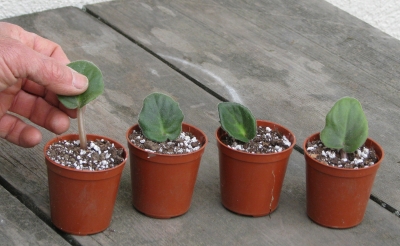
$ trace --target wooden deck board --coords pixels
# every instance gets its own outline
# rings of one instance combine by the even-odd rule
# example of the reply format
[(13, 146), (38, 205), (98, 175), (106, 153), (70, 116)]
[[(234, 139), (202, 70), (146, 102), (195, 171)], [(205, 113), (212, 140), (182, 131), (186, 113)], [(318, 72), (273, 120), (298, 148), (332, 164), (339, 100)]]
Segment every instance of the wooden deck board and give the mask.
[(395, 185), (400, 177), (398, 143), (400, 136), (396, 123), (400, 120), (399, 80), (400, 66), (400, 42), (323, 1), (309, 0), (300, 2), (287, 0), (259, 1), (187, 1), (183, 0), (170, 2), (143, 0), (141, 1), (118, 1), (87, 6), (88, 11), (92, 12), (190, 77), (229, 100), (243, 103), (253, 111), (257, 118), (269, 119), (285, 125), (294, 131), (300, 144), (310, 134), (321, 130), (324, 125), (325, 116), (335, 101), (344, 96), (352, 96), (358, 98), (363, 106), (369, 121), (370, 137), (379, 142), (384, 148), (386, 155), (384, 162), (377, 175), (372, 193), (397, 209), (400, 209), (399, 188)]
[(63, 246), (70, 245), (59, 235), (51, 228), (38, 218), (37, 216), (14, 197), (1, 186), (0, 187), (0, 241), (2, 246), (37, 245), (58, 245)]
[[(102, 69), (105, 80), (105, 93), (88, 106), (87, 121), (88, 132), (103, 134), (115, 139), (126, 145), (125, 133), (129, 126), (135, 123), (144, 97), (152, 92), (163, 92), (171, 95), (178, 101), (185, 115), (185, 121), (194, 124), (203, 130), (209, 136), (209, 144), (202, 159), (191, 207), (187, 214), (173, 219), (163, 220), (149, 218), (134, 210), (131, 204), (129, 165), (124, 170), (111, 225), (105, 232), (89, 236), (77, 236), (73, 238), (83, 245), (240, 245), (248, 244), (261, 245), (286, 245), (353, 244), (372, 245), (380, 243), (395, 245), (400, 240), (398, 219), (370, 200), (364, 220), (358, 227), (346, 230), (332, 230), (318, 226), (308, 219), (305, 212), (305, 173), (303, 156), (295, 151), (290, 159), (278, 209), (270, 216), (252, 218), (236, 215), (223, 208), (220, 202), (218, 164), (218, 155), (214, 137), (214, 133), (218, 125), (217, 105), (219, 101), (164, 63), (96, 19), (75, 8), (64, 8), (10, 19), (8, 21), (21, 25), (28, 30), (53, 40), (62, 46), (71, 60), (84, 59), (91, 60)], [(32, 200), (39, 209), (49, 217), (47, 177), (42, 150), (45, 141), (54, 136), (43, 129), (44, 138), (42, 144), (32, 149), (19, 148), (4, 141), (0, 141), (0, 175), (10, 184)], [(76, 125), (73, 121), (70, 132), (76, 132)], [(280, 124), (287, 125), (289, 121), (281, 120)], [(257, 110), (259, 118), (266, 117)]]

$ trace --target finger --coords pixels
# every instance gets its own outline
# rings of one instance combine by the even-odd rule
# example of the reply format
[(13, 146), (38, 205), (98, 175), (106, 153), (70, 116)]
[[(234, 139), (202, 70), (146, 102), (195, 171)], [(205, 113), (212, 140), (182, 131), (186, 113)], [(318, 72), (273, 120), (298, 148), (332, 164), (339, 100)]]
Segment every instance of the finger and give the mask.
[(51, 105), (58, 108), (72, 118), (76, 118), (77, 116), (77, 110), (75, 109), (70, 109), (66, 108), (63, 104), (62, 105), (58, 99), (57, 95), (49, 91), (45, 90), (45, 88), (27, 79), (22, 88), (22, 89), (30, 94), (36, 95), (36, 96), (44, 98), (46, 102), (47, 102)]
[(66, 55), (60, 46), (57, 44), (40, 36), (33, 33), (28, 33), (30, 34), (33, 41), (32, 48), (34, 50), (49, 57), (51, 57), (55, 59), (65, 65), (69, 63), (71, 63), (70, 62)]
[(20, 26), (9, 23), (4, 22), (0, 22), (0, 35), (6, 36), (19, 41), (36, 51), (45, 55), (53, 58), (64, 64), (68, 64), (70, 62), (66, 55), (60, 46), (56, 43), (42, 37), (34, 33), (26, 31)]
[(65, 107), (58, 99), (57, 95), (51, 92), (47, 92), (45, 96), (43, 97), (46, 102), (55, 107), (59, 109), (63, 112), (67, 114), (70, 118), (76, 118), (77, 116), (77, 109), (70, 109)]
[(20, 91), (15, 97), (13, 104), (9, 110), (24, 117), (28, 119), (32, 122), (49, 130), (57, 134), (63, 133), (69, 129), (70, 124), (70, 120), (67, 114), (63, 112), (59, 109), (53, 106), (46, 102), (43, 98), (34, 96), (23, 91)]
[(30, 94), (35, 95), (42, 98), (51, 105), (58, 108), (72, 118), (76, 118), (77, 116), (77, 110), (75, 109), (70, 109), (66, 108), (63, 104), (60, 103), (56, 94), (55, 94), (50, 91), (45, 90), (44, 87), (40, 86), (37, 84), (31, 81), (27, 80), (22, 88), (22, 89)]
[(5, 139), (14, 144), (24, 147), (28, 148), (33, 147), (41, 142), (42, 136), (39, 130), (25, 123), (17, 117), (7, 114), (5, 114), (0, 120), (0, 137)]
[(27, 92), (34, 95), (42, 97), (45, 97), (47, 92), (45, 88), (42, 86), (30, 80), (25, 79), (22, 83), (22, 89)]
[(3, 88), (0, 89), (4, 89), (11, 86), (16, 83), (18, 79), (25, 78), (29, 79), (43, 86), (48, 90), (52, 91), (57, 94), (64, 95), (75, 95), (83, 93), (87, 89), (88, 83), (88, 79), (84, 76), (54, 59), (37, 52), (31, 49), (19, 42), (8, 38), (2, 38), (0, 52), (2, 55), (0, 61), (1, 69), (7, 71), (2, 74), (5, 78), (0, 77)]

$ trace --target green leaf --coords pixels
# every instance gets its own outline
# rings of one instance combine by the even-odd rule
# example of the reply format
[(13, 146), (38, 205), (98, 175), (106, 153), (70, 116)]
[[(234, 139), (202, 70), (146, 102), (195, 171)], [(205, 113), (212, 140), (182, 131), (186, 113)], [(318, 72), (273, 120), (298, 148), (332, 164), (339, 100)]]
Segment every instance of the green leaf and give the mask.
[(336, 149), (342, 149), (347, 153), (351, 153), (364, 144), (368, 136), (368, 123), (360, 103), (357, 99), (349, 97), (344, 97), (337, 101), (327, 115), (326, 118), (325, 128), (321, 131), (320, 136), (321, 140), (326, 147)]
[(257, 129), (256, 122), (255, 118), (249, 109), (239, 103), (229, 102), (218, 103), (218, 108), (220, 121), (222, 128), (232, 137), (243, 142), (247, 143), (256, 136)]
[(170, 97), (164, 94), (158, 93), (154, 93), (149, 95), (145, 98), (143, 103), (143, 107), (140, 113), (138, 122), (144, 136), (149, 139), (156, 142), (163, 142), (167, 140), (174, 140), (178, 138), (182, 130), (182, 124), (184, 116), (180, 108), (178, 103), (176, 102)]
[(83, 93), (79, 95), (75, 96), (68, 96), (58, 95), (59, 101), (66, 107), (70, 109), (81, 108), (91, 101), (93, 100), (103, 93), (104, 89), (104, 85), (102, 73), (98, 67), (92, 63), (88, 61), (76, 61), (68, 64), (68, 66), (78, 72), (84, 75), (88, 78), (89, 84), (88, 89)]

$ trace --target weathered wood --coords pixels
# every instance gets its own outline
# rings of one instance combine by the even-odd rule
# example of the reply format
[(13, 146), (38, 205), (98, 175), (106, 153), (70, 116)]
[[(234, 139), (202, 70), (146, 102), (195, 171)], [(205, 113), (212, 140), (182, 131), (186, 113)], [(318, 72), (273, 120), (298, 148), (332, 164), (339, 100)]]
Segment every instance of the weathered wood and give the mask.
[[(8, 19), (12, 22), (61, 44), (71, 60), (84, 59), (91, 60), (102, 69), (106, 87), (104, 95), (89, 105), (87, 117), (88, 132), (106, 135), (125, 144), (125, 131), (136, 122), (144, 97), (154, 91), (162, 92), (172, 95), (179, 103), (185, 115), (185, 121), (193, 124), (205, 131), (209, 138), (209, 143), (202, 160), (191, 208), (187, 214), (173, 219), (165, 220), (152, 219), (141, 214), (132, 208), (131, 202), (129, 165), (124, 170), (111, 224), (107, 230), (94, 236), (73, 237), (83, 245), (243, 245), (247, 244), (262, 245), (291, 245), (347, 244), (351, 243), (362, 244), (395, 244), (400, 240), (398, 219), (370, 200), (365, 218), (360, 226), (346, 230), (330, 230), (316, 225), (307, 218), (305, 211), (305, 173), (303, 156), (296, 151), (291, 155), (278, 210), (269, 216), (258, 218), (251, 218), (234, 214), (224, 209), (220, 203), (218, 164), (218, 156), (214, 137), (214, 133), (218, 125), (217, 106), (219, 101), (146, 51), (87, 14), (74, 8), (63, 8), (31, 15)], [(30, 149), (19, 148), (0, 140), (0, 175), (21, 193), (29, 197), (41, 211), (49, 217), (47, 178), (42, 149), (45, 141), (54, 136), (43, 129), (44, 139), (40, 146)], [(73, 121), (70, 132), (76, 131), (76, 126)], [(264, 118), (265, 114), (259, 114), (259, 118)], [(280, 121), (285, 125), (289, 125), (287, 121)]]
[(400, 133), (397, 129), (397, 124), (400, 120), (399, 80), (400, 66), (400, 42), (346, 13), (325, 2), (316, 0), (296, 1), (288, 0), (252, 1), (187, 1), (183, 0), (171, 1), (139, 0), (141, 1), (117, 1), (87, 6), (88, 10), (106, 21), (119, 30), (183, 72), (229, 100), (241, 102), (249, 107), (258, 118), (269, 119), (285, 125), (294, 131), (300, 145), (305, 138), (323, 128), (326, 114), (335, 101), (344, 96), (353, 96), (361, 101), (369, 121), (370, 137), (382, 145), (386, 154), (385, 159), (378, 173), (372, 193), (397, 209), (400, 209), (399, 189), (397, 185), (399, 178), (399, 163), (398, 141)]
[(35, 245), (71, 245), (66, 241), (51, 228), (42, 221), (31, 211), (2, 187), (0, 186), (0, 241), (3, 246)]

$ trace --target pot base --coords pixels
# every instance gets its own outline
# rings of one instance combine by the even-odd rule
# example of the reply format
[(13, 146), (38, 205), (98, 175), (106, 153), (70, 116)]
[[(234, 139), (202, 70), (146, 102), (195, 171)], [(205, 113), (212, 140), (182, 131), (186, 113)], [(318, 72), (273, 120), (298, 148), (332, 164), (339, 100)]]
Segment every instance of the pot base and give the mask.
[(133, 205), (132, 205), (135, 210), (141, 214), (145, 216), (157, 219), (171, 219), (176, 218), (182, 216), (187, 213), (189, 209), (186, 211), (177, 215), (176, 215), (156, 214), (146, 213), (141, 211)]
[(310, 220), (316, 224), (327, 228), (338, 229), (349, 229), (357, 226), (362, 223), (362, 219), (358, 222), (351, 225), (342, 226), (334, 225), (331, 223), (324, 223), (317, 220), (315, 220), (307, 214), (307, 216)]
[(252, 217), (256, 218), (265, 216), (270, 215), (275, 211), (277, 210), (277, 207), (274, 207), (276, 208), (270, 210), (268, 213), (257, 214), (251, 213), (253, 214), (248, 214), (239, 212), (235, 212), (235, 211), (230, 209), (226, 206), (223, 204), (222, 204), (225, 209), (232, 213), (242, 216), (248, 217)]

